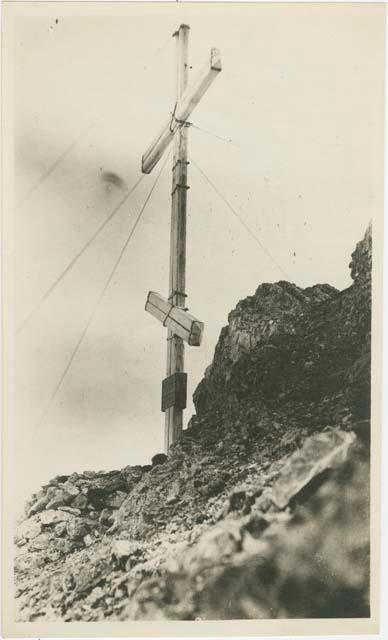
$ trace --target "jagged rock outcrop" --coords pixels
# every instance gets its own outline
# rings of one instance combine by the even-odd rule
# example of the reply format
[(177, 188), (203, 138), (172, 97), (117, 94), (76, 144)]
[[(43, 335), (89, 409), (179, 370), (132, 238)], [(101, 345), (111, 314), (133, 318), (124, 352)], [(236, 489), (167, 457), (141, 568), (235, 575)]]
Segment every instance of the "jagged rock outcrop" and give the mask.
[[(236, 423), (237, 418), (248, 430), (255, 430), (257, 421), (265, 411), (271, 416), (267, 426), (272, 430), (273, 412), (280, 418), (284, 414), (289, 426), (290, 419), (301, 429), (311, 429), (328, 424), (338, 424), (349, 413), (355, 413), (360, 417), (369, 415), (369, 398), (366, 388), (360, 396), (357, 389), (357, 365), (361, 365), (370, 349), (370, 286), (359, 275), (365, 267), (351, 268), (358, 275), (353, 285), (341, 293), (329, 285), (318, 285), (304, 289), (283, 281), (273, 284), (261, 284), (254, 295), (240, 302), (230, 314), (228, 326), (223, 328), (215, 353), (214, 360), (194, 394), (196, 413), (195, 421), (207, 420), (209, 416), (216, 414), (224, 421)], [(366, 253), (360, 247), (369, 244), (368, 233), (363, 243), (359, 243), (356, 252), (363, 264)], [(363, 370), (362, 379), (368, 379)]]
[(178, 444), (171, 448), (169, 456), (155, 455), (151, 465), (103, 473), (84, 472), (56, 478), (31, 499), (17, 530), (15, 568), (18, 620), (195, 619), (286, 617), (361, 617), (369, 615), (369, 472), (371, 228), (355, 249), (350, 266), (354, 284), (341, 292), (326, 284), (302, 289), (285, 281), (260, 285), (255, 294), (238, 303), (220, 337), (212, 363), (195, 393), (196, 414)]
[(372, 223), (370, 222), (368, 226), (364, 237), (361, 241), (357, 243), (356, 247), (352, 255), (352, 259), (349, 265), (351, 272), (351, 276), (355, 284), (361, 286), (365, 285), (370, 286), (371, 283), (372, 271), (371, 267), (372, 263)]

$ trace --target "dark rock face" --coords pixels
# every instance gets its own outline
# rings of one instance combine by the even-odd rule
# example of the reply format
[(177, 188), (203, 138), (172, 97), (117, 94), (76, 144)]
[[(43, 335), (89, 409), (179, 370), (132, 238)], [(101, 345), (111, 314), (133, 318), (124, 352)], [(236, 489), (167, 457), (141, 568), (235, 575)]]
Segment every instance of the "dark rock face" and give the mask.
[(194, 423), (202, 420), (213, 423), (215, 414), (226, 426), (239, 421), (248, 433), (266, 430), (262, 418), (268, 415), (267, 428), (273, 430), (273, 421), (286, 421), (288, 430), (292, 427), (311, 430), (330, 424), (340, 424), (348, 415), (369, 418), (370, 312), (371, 232), (370, 226), (353, 254), (351, 265), (354, 284), (341, 293), (328, 285), (318, 285), (304, 289), (283, 281), (273, 284), (261, 284), (254, 295), (240, 302), (228, 317), (229, 324), (223, 328), (215, 351), (214, 360), (193, 395), (197, 414)]
[(260, 285), (255, 294), (238, 303), (221, 333), (212, 363), (195, 393), (196, 414), (178, 444), (172, 447), (168, 457), (157, 453), (150, 465), (103, 473), (88, 472), (57, 477), (32, 498), (17, 532), (15, 561), (16, 597), (19, 620), (121, 620), (352, 617), (369, 616), (369, 497), (371, 228), (357, 245), (350, 265), (354, 283), (342, 293), (325, 284), (303, 289), (286, 282)]
[(364, 237), (361, 241), (357, 243), (355, 251), (352, 254), (352, 259), (349, 265), (351, 272), (351, 276), (354, 282), (359, 285), (370, 285), (372, 273), (372, 224), (370, 223), (367, 229)]

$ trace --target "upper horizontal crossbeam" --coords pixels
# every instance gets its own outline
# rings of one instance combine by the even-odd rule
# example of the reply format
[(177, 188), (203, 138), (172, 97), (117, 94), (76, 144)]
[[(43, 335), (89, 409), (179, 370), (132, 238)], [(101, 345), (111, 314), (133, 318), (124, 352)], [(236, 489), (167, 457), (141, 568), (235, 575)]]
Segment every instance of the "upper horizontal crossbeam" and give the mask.
[(166, 123), (142, 157), (142, 173), (149, 174), (155, 166), (172, 140), (179, 127), (184, 125), (196, 106), (222, 69), (220, 53), (218, 49), (212, 48), (210, 54), (210, 58), (191, 85), (187, 89), (177, 103), (173, 115), (169, 117)]

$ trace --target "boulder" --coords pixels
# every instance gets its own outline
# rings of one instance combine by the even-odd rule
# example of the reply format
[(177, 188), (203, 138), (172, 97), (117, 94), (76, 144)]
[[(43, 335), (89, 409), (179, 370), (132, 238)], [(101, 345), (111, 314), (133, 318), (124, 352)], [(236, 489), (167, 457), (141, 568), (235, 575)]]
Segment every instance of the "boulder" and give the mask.
[(86, 508), (88, 501), (87, 497), (84, 493), (79, 493), (74, 499), (71, 504), (72, 504), (72, 507), (82, 510)]
[(42, 532), (42, 527), (38, 519), (35, 516), (34, 518), (30, 518), (24, 521), (18, 526), (16, 536), (16, 540), (31, 540), (37, 537)]
[(90, 534), (87, 534), (83, 539), (85, 546), (88, 547), (92, 545), (94, 541)]
[(68, 513), (61, 510), (46, 510), (40, 514), (40, 522), (44, 525), (49, 525), (56, 524), (62, 522), (68, 521), (72, 516)]
[(60, 509), (59, 510), (64, 512), (67, 513), (77, 516), (81, 515), (81, 510), (73, 507), (66, 506), (62, 506), (58, 508)]
[(59, 507), (66, 505), (72, 501), (73, 496), (66, 491), (62, 489), (57, 489), (54, 493), (53, 497), (49, 501), (46, 506), (46, 510), (52, 509), (56, 509)]
[(219, 562), (242, 550), (242, 538), (239, 525), (232, 522), (225, 522), (210, 529), (202, 535), (198, 543), (187, 556), (185, 563), (186, 568), (190, 571), (197, 571), (199, 567)]
[(120, 507), (127, 496), (127, 493), (121, 491), (117, 491), (112, 494), (108, 495), (105, 501), (106, 507), (112, 509), (117, 509)]
[(48, 496), (44, 496), (38, 500), (33, 504), (29, 510), (28, 515), (32, 515), (41, 511), (45, 509), (49, 501), (49, 500)]
[(112, 512), (109, 509), (105, 508), (101, 511), (99, 519), (100, 523), (104, 525), (109, 526), (113, 523), (114, 519)]
[(112, 558), (120, 563), (126, 560), (134, 554), (138, 552), (140, 547), (138, 543), (134, 542), (124, 539), (116, 539), (112, 544), (111, 548)]
[(30, 545), (31, 549), (36, 550), (44, 550), (48, 548), (50, 544), (51, 539), (52, 539), (49, 533), (42, 533), (36, 537), (32, 540), (31, 539)]
[(57, 537), (61, 537), (65, 534), (67, 530), (67, 526), (65, 521), (62, 521), (55, 526), (54, 530), (55, 534)]
[(81, 540), (87, 535), (89, 531), (89, 527), (82, 519), (78, 518), (73, 518), (67, 522), (67, 528), (66, 526), (68, 536), (72, 540)]
[(153, 467), (163, 464), (168, 460), (166, 459), (168, 459), (166, 455), (162, 453), (160, 453), (155, 455), (154, 455), (151, 460), (152, 466)]
[(78, 495), (80, 492), (79, 488), (75, 485), (69, 480), (67, 480), (62, 486), (63, 490), (67, 492), (69, 495), (74, 497)]
[(335, 429), (331, 429), (305, 439), (303, 446), (292, 455), (281, 470), (279, 479), (274, 483), (271, 499), (280, 509), (284, 509), (290, 502), (294, 498), (325, 470), (332, 468), (345, 460), (350, 446), (355, 440), (355, 434)]

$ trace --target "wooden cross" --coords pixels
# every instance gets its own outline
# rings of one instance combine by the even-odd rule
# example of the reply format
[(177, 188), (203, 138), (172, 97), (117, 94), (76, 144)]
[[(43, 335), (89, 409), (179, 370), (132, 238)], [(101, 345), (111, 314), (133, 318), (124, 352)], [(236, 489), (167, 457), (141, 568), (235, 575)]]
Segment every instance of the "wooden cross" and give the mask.
[(222, 69), (219, 51), (212, 47), (210, 54), (210, 59), (188, 88), (188, 48), (189, 26), (182, 24), (174, 34), (177, 46), (176, 57), (176, 100), (173, 112), (162, 129), (142, 157), (142, 172), (149, 174), (174, 138), (174, 152), (173, 156), (170, 247), (169, 295), (168, 300), (153, 292), (148, 293), (146, 309), (168, 328), (167, 375), (162, 384), (162, 409), (165, 413), (165, 429), (164, 446), (166, 454), (170, 446), (178, 440), (183, 427), (183, 411), (186, 407), (186, 399), (187, 375), (184, 371), (184, 341), (193, 346), (200, 346), (203, 329), (203, 324), (187, 313), (185, 285), (186, 265), (186, 228), (187, 186), (187, 166), (188, 118), (207, 90)]

